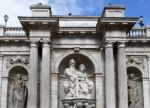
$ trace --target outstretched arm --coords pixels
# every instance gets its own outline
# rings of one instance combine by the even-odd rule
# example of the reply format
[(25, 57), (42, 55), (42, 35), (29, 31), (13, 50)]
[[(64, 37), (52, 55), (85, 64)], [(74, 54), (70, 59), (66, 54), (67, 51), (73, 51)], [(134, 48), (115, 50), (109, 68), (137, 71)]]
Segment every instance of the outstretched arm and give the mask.
[(65, 72), (66, 76), (70, 77), (71, 80), (73, 80), (77, 79), (77, 76), (72, 73), (67, 69), (65, 69)]

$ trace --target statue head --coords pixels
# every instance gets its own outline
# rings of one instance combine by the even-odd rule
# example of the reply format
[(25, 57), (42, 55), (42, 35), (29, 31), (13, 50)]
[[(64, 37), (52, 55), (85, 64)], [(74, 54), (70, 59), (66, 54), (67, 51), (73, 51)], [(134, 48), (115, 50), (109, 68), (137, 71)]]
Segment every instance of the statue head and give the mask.
[(84, 64), (82, 64), (79, 66), (79, 70), (83, 72), (83, 70), (85, 70), (86, 69)]
[(134, 78), (134, 74), (129, 74), (128, 77), (129, 79), (133, 79)]
[(69, 63), (69, 66), (73, 66), (71, 65), (75, 66), (75, 64), (76, 64), (74, 59), (71, 59)]
[(17, 80), (22, 80), (22, 75), (21, 74), (17, 74), (16, 77)]

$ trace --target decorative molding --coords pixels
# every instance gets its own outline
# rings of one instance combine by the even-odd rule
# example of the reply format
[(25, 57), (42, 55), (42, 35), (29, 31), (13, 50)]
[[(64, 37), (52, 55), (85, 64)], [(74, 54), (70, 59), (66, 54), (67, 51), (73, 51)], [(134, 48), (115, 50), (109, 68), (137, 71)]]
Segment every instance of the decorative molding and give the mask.
[(119, 42), (118, 44), (118, 48), (125, 48), (126, 47), (125, 42)]
[(108, 48), (112, 48), (114, 43), (110, 41), (111, 42), (106, 42), (105, 45), (105, 49)]
[(12, 56), (7, 58), (7, 62), (6, 67), (8, 68), (13, 65), (16, 64), (28, 65), (29, 63), (29, 57), (27, 56)]
[(143, 69), (145, 69), (144, 57), (142, 56), (127, 56), (127, 63), (126, 61), (127, 65), (132, 64), (136, 65)]
[(80, 51), (80, 47), (74, 47), (74, 52), (79, 52)]

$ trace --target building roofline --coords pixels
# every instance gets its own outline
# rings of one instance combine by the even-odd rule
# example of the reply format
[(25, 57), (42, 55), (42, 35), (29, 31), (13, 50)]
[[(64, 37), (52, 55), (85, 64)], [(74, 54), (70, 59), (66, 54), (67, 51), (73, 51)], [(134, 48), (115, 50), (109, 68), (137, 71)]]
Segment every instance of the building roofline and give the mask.
[(32, 5), (31, 4), (30, 9), (51, 9), (51, 6), (42, 4), (43, 3), (40, 3)]

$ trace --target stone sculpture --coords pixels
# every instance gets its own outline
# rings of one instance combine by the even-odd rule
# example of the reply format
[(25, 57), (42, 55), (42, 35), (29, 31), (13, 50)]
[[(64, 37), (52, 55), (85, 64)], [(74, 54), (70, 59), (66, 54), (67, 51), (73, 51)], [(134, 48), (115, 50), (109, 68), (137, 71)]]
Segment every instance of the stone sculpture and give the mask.
[(134, 74), (129, 74), (128, 77), (128, 102), (129, 108), (136, 108), (136, 105), (139, 101), (139, 93), (137, 85), (137, 82), (135, 77)]
[(67, 79), (68, 80), (64, 81), (64, 86), (65, 94), (68, 98), (72, 97), (71, 98), (77, 97), (78, 98), (89, 98), (92, 92), (93, 86), (93, 82), (88, 80), (87, 74), (85, 72), (84, 73), (85, 67), (82, 63), (79, 67), (79, 70), (76, 70), (75, 67), (76, 64), (74, 59), (71, 59), (69, 65), (69, 67), (65, 69), (65, 72), (64, 72), (67, 78)]
[(76, 97), (76, 90), (75, 92), (76, 87), (77, 71), (75, 68), (75, 63), (74, 59), (71, 59), (69, 65), (69, 67), (65, 69), (65, 72), (64, 72), (67, 77), (67, 81), (64, 81), (64, 87), (65, 93), (67, 97)]
[(90, 95), (92, 92), (93, 86), (93, 82), (89, 80), (88, 79), (87, 74), (83, 71), (86, 69), (84, 65), (85, 64), (81, 64), (79, 67), (78, 79), (79, 85), (79, 89), (78, 90), (79, 96), (84, 97), (90, 97)]
[(27, 95), (28, 93), (26, 84), (27, 78), (28, 77), (26, 77), (21, 74), (17, 74), (15, 79), (12, 93), (12, 99), (13, 107), (16, 108), (25, 108), (26, 106), (27, 99)]

